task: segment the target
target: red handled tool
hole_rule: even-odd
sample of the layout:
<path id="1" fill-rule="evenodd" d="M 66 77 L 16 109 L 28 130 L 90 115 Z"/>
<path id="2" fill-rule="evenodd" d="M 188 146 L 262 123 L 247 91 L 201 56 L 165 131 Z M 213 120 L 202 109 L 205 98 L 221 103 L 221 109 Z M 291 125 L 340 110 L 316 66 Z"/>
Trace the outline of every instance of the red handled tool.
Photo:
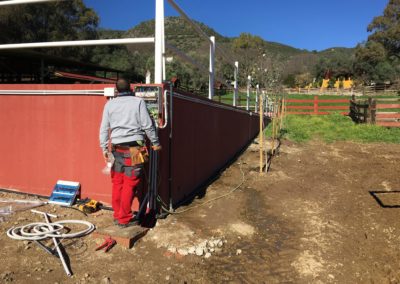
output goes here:
<path id="1" fill-rule="evenodd" d="M 96 251 L 100 250 L 104 248 L 104 252 L 108 252 L 116 243 L 116 241 L 109 236 L 110 237 L 105 238 L 105 239 L 104 243 L 100 245 L 100 246 L 96 248 Z"/>

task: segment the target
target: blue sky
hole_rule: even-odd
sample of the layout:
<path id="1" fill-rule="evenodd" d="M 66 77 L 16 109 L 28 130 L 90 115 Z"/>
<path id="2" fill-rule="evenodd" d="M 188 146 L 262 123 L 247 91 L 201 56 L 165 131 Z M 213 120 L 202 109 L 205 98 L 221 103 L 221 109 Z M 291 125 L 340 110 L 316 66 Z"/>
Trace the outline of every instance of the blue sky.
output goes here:
<path id="1" fill-rule="evenodd" d="M 381 15 L 389 0 L 337 0 L 331 1 L 313 0 L 183 0 L 175 0 L 192 18 L 208 25 L 224 36 L 237 36 L 243 32 L 248 32 L 259 36 L 268 41 L 278 42 L 298 48 L 312 50 L 321 50 L 333 47 L 353 47 L 368 38 L 367 27 L 374 17 Z M 101 20 L 100 27 L 126 30 L 143 21 L 154 18 L 155 0 L 84 0 L 87 6 L 95 9 L 100 16 Z M 177 15 L 166 1 L 166 16 Z"/>

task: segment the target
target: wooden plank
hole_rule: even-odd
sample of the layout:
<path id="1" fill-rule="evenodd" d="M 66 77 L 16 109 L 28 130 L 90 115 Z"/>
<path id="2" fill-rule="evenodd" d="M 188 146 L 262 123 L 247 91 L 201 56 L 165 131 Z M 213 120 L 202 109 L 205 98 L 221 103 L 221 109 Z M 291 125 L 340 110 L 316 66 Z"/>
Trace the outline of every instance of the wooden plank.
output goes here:
<path id="1" fill-rule="evenodd" d="M 286 102 L 289 103 L 313 103 L 314 101 L 315 100 L 303 99 L 287 99 Z"/>
<path id="2" fill-rule="evenodd" d="M 286 112 L 286 114 L 302 115 L 310 115 L 314 113 L 312 112 Z"/>
<path id="3" fill-rule="evenodd" d="M 396 118 L 400 118 L 400 113 L 377 113 L 376 116 L 378 119 L 381 118 L 391 118 L 395 119 Z"/>
<path id="4" fill-rule="evenodd" d="M 287 109 L 314 109 L 314 106 L 286 106 Z"/>
<path id="5" fill-rule="evenodd" d="M 319 106 L 319 109 L 337 110 L 340 110 L 349 109 L 349 106 Z"/>
<path id="6" fill-rule="evenodd" d="M 286 112 L 286 114 L 301 115 L 329 115 L 333 113 L 331 112 L 320 112 L 316 113 L 312 112 Z M 347 115 L 350 113 L 346 112 L 340 112 L 341 115 Z"/>
<path id="7" fill-rule="evenodd" d="M 321 99 L 320 98 L 319 103 L 348 103 L 351 101 L 347 99 Z"/>
<path id="8" fill-rule="evenodd" d="M 376 108 L 379 109 L 393 109 L 400 108 L 400 104 L 377 104 Z"/>
<path id="9" fill-rule="evenodd" d="M 131 248 L 134 244 L 134 243 L 145 235 L 149 229 L 138 226 L 134 226 L 125 228 L 120 228 L 114 225 L 107 227 L 103 228 L 99 228 L 94 232 L 90 235 L 95 238 L 103 238 L 110 237 L 116 240 L 118 245 L 121 245 L 127 248 Z"/>
<path id="10" fill-rule="evenodd" d="M 380 126 L 391 127 L 400 127 L 400 122 L 390 122 L 378 121 L 376 124 Z"/>
<path id="11" fill-rule="evenodd" d="M 396 101 L 394 102 L 400 101 L 400 99 L 398 98 L 376 98 L 377 101 L 391 102 Z"/>

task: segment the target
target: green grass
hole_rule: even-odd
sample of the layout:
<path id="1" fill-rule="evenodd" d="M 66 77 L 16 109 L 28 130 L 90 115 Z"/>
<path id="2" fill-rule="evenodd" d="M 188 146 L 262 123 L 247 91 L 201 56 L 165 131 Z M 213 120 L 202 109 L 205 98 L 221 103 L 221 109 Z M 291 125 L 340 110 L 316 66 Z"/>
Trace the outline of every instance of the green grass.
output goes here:
<path id="1" fill-rule="evenodd" d="M 296 142 L 306 142 L 313 139 L 320 139 L 326 142 L 343 141 L 349 141 L 369 143 L 373 142 L 400 143 L 400 128 L 393 128 L 389 129 L 384 127 L 374 125 L 362 124 L 356 124 L 348 117 L 337 114 L 331 114 L 333 115 L 317 116 L 309 116 L 289 115 L 285 118 L 282 131 L 283 137 Z M 270 124 L 266 130 L 269 138 L 271 136 L 272 124 Z"/>

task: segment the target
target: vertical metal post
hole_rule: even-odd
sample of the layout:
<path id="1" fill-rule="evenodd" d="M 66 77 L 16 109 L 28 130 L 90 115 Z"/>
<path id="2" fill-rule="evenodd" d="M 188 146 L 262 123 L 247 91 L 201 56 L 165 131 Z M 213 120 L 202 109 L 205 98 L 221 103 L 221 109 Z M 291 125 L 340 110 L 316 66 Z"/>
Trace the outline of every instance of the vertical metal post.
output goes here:
<path id="1" fill-rule="evenodd" d="M 162 62 L 162 67 L 163 81 L 166 81 L 166 61 L 165 44 L 165 14 L 162 18 L 162 26 L 161 24 L 162 30 L 162 55 L 163 53 Z"/>
<path id="2" fill-rule="evenodd" d="M 259 123 L 260 127 L 259 136 L 260 153 L 259 166 L 259 172 L 262 173 L 263 171 L 263 165 L 264 157 L 263 159 L 264 149 L 264 125 L 263 106 L 263 99 L 261 95 L 260 98 L 260 102 L 259 107 L 260 105 L 259 114 Z M 258 97 L 258 92 L 257 95 Z"/>
<path id="3" fill-rule="evenodd" d="M 256 94 L 255 109 L 256 114 L 258 111 L 259 95 L 259 84 L 257 84 L 256 87 Z"/>
<path id="4" fill-rule="evenodd" d="M 247 79 L 248 79 L 247 82 L 247 89 L 246 104 L 246 110 L 249 111 L 250 107 L 250 96 L 251 80 L 251 76 L 249 75 Z"/>
<path id="5" fill-rule="evenodd" d="M 236 61 L 235 63 L 234 76 L 234 81 L 235 79 L 234 86 L 234 91 L 233 102 L 233 106 L 237 107 L 238 91 L 238 76 L 239 66 L 239 62 Z"/>
<path id="6" fill-rule="evenodd" d="M 163 34 L 164 13 L 164 0 L 156 0 L 156 4 L 155 27 L 155 66 L 154 83 L 157 84 L 162 84 L 163 74 L 163 37 L 162 32 Z"/>
<path id="7" fill-rule="evenodd" d="M 213 98 L 214 94 L 214 90 L 215 70 L 215 38 L 216 37 L 212 36 L 210 38 L 210 53 L 209 72 L 209 95 L 208 97 L 211 101 Z"/>

